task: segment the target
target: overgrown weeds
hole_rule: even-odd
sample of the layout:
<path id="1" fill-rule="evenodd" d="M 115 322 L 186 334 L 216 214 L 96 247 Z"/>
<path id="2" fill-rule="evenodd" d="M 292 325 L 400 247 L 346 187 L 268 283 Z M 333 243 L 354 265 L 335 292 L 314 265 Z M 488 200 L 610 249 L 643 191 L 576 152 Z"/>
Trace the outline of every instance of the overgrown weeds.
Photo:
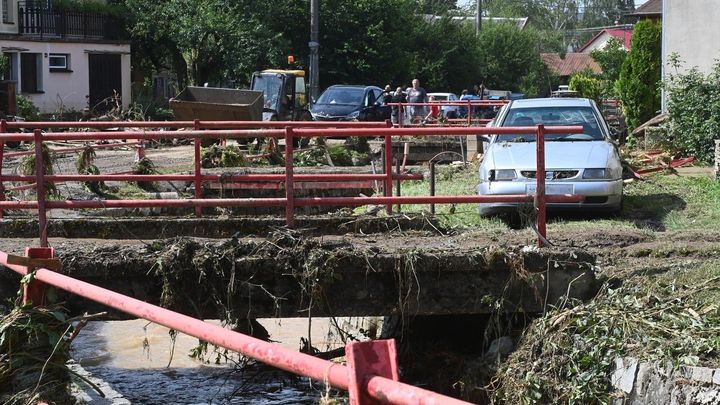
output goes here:
<path id="1" fill-rule="evenodd" d="M 613 391 L 609 378 L 614 360 L 619 357 L 632 356 L 644 361 L 671 361 L 676 365 L 716 365 L 720 354 L 720 308 L 715 301 L 699 301 L 691 298 L 695 295 L 720 288 L 720 275 L 702 282 L 686 285 L 676 282 L 658 283 L 648 288 L 646 279 L 638 279 L 618 288 L 605 287 L 595 299 L 587 303 L 558 309 L 535 321 L 525 333 L 517 350 L 501 368 L 490 388 L 495 402 L 518 404 L 547 403 L 582 404 L 596 404 L 609 403 Z"/>
<path id="2" fill-rule="evenodd" d="M 76 161 L 76 168 L 79 175 L 99 175 L 100 173 L 99 168 L 93 163 L 96 157 L 96 153 L 94 149 L 91 145 L 85 145 L 78 157 Z M 96 181 L 92 182 L 84 182 L 85 188 L 94 193 L 99 194 L 107 190 L 107 187 L 103 181 Z"/>
<path id="3" fill-rule="evenodd" d="M 70 337 L 73 327 L 60 308 L 34 308 L 30 305 L 17 306 L 6 316 L 0 320 L 0 404 L 26 404 L 44 402 L 60 404 L 70 404 L 75 402 L 68 392 L 70 380 L 66 363 L 69 359 Z"/>
<path id="4" fill-rule="evenodd" d="M 148 158 L 146 157 L 141 159 L 136 163 L 134 165 L 132 169 L 133 174 L 140 175 L 148 175 L 157 174 L 158 172 L 153 162 Z M 148 181 L 138 181 L 136 185 L 145 191 L 154 192 L 158 190 L 158 185 L 156 182 Z"/>
<path id="5" fill-rule="evenodd" d="M 54 166 L 56 159 L 56 155 L 51 151 L 47 145 L 43 143 L 41 147 L 41 152 L 43 168 L 43 175 L 54 175 Z M 36 173 L 36 157 L 34 153 L 29 155 L 24 156 L 20 162 L 17 169 L 20 174 L 28 176 L 34 176 Z M 45 181 L 45 190 L 48 195 L 55 196 L 59 194 L 57 188 L 53 182 Z M 36 144 L 31 144 L 28 150 L 34 150 Z"/>
<path id="6" fill-rule="evenodd" d="M 203 149 L 201 157 L 201 164 L 203 168 L 226 167 L 244 167 L 249 165 L 249 162 L 244 154 L 237 145 L 228 145 L 226 146 L 212 145 Z"/>

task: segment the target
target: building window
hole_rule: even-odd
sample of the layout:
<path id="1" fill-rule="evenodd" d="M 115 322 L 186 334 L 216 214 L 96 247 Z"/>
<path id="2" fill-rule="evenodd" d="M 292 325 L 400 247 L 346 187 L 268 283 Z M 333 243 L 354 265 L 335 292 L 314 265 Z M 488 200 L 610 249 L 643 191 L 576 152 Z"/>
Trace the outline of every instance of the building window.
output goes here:
<path id="1" fill-rule="evenodd" d="M 14 4 L 13 0 L 2 0 L 2 22 L 6 24 L 14 24 Z"/>
<path id="2" fill-rule="evenodd" d="M 42 61 L 41 54 L 37 53 L 20 53 L 20 92 L 25 93 L 37 93 L 42 92 L 42 79 L 41 74 L 42 70 L 41 67 Z"/>
<path id="3" fill-rule="evenodd" d="M 70 70 L 70 54 L 49 54 L 49 70 L 52 72 L 56 72 L 60 71 L 61 72 Z"/>

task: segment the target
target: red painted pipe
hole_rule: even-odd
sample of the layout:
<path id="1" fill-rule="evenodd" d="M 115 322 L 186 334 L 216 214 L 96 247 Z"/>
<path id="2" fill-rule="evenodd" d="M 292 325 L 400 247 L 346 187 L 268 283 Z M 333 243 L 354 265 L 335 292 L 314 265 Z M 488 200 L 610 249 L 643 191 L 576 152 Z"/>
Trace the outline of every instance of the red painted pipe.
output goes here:
<path id="1" fill-rule="evenodd" d="M 251 198 L 247 199 L 180 199 L 172 200 L 162 199 L 140 200 L 85 200 L 47 201 L 45 205 L 47 209 L 86 209 L 109 208 L 135 208 L 158 207 L 184 208 L 205 207 L 284 207 L 286 203 L 286 198 Z M 294 198 L 294 206 L 333 205 L 363 205 L 374 204 L 378 205 L 409 204 L 480 203 L 507 202 L 532 202 L 533 195 L 487 195 L 485 196 L 415 196 L 371 197 L 332 197 Z M 38 209 L 38 201 L 0 201 L 0 208 L 11 209 Z M 557 203 L 582 202 L 585 196 L 577 195 L 547 195 L 546 202 Z"/>
<path id="2" fill-rule="evenodd" d="M 44 175 L 45 180 L 57 183 L 71 181 L 81 182 L 94 181 L 192 181 L 196 179 L 195 174 L 169 174 L 147 175 L 123 174 L 101 174 L 97 175 Z M 333 181 L 337 182 L 346 181 L 381 180 L 386 178 L 386 174 L 298 174 L 293 176 L 296 181 Z M 231 175 L 211 175 L 207 174 L 201 176 L 201 181 L 244 182 L 271 181 L 284 181 L 287 177 L 283 174 L 253 174 Z M 11 175 L 2 177 L 4 181 L 23 182 L 35 182 L 36 177 L 29 175 Z M 393 176 L 393 180 L 423 180 L 423 174 L 402 174 Z"/>
<path id="3" fill-rule="evenodd" d="M 295 137 L 329 137 L 333 136 L 344 137 L 348 136 L 377 137 L 388 135 L 393 136 L 430 136 L 500 134 L 536 134 L 536 126 L 527 127 L 445 127 L 440 134 L 436 128 L 303 128 L 294 130 Z M 218 130 L 196 131 L 143 131 L 121 132 L 50 132 L 43 134 L 43 139 L 47 141 L 124 139 L 161 139 L 184 138 L 198 138 L 202 139 L 225 138 L 270 137 L 280 138 L 284 137 L 284 130 Z M 562 134 L 580 132 L 584 129 L 580 126 L 545 127 L 545 134 Z M 0 141 L 32 141 L 34 136 L 30 134 L 0 134 Z"/>
<path id="4" fill-rule="evenodd" d="M 87 209 L 110 208 L 135 208 L 158 207 L 184 208 L 205 207 L 283 207 L 285 204 L 285 198 L 251 198 L 247 199 L 176 199 L 172 200 L 164 199 L 142 200 L 83 200 L 47 201 L 45 205 L 47 209 Z M 0 201 L 0 207 L 8 209 L 38 209 L 38 201 Z"/>
<path id="5" fill-rule="evenodd" d="M 392 139 L 390 135 L 385 135 L 384 142 L 385 159 L 384 166 L 384 173 L 386 177 L 385 179 L 384 192 L 384 197 L 392 197 L 392 183 L 393 179 L 392 164 L 392 158 L 393 154 L 392 147 Z M 387 215 L 392 213 L 392 205 L 387 203 L 386 208 Z"/>
<path id="6" fill-rule="evenodd" d="M 201 140 L 197 138 L 193 139 L 194 155 L 194 193 L 195 199 L 200 199 L 202 196 L 202 178 L 201 155 Z M 201 129 L 200 121 L 196 119 L 193 124 L 193 129 L 197 131 Z M 202 215 L 202 211 L 201 207 L 195 207 L 195 216 L 199 219 Z"/>
<path id="7" fill-rule="evenodd" d="M 7 129 L 66 128 L 195 128 L 195 121 L 97 121 L 65 122 L 58 121 L 38 122 L 7 122 Z M 281 129 L 289 126 L 297 128 L 302 127 L 306 128 L 313 127 L 383 127 L 387 125 L 383 122 L 332 121 L 199 121 L 201 126 L 208 129 L 231 128 L 239 129 L 246 128 L 270 128 Z"/>
<path id="8" fill-rule="evenodd" d="M 286 204 L 285 208 L 286 224 L 289 228 L 294 228 L 294 180 L 293 165 L 294 131 L 292 127 L 285 127 L 285 196 Z"/>
<path id="9" fill-rule="evenodd" d="M 497 203 L 501 202 L 514 203 L 533 202 L 533 195 L 486 195 L 484 196 L 474 195 L 472 196 L 404 196 L 382 197 L 319 197 L 295 198 L 295 206 L 336 205 L 352 205 L 356 206 L 372 204 L 377 205 L 404 204 L 441 204 L 464 203 Z M 546 202 L 561 203 L 582 202 L 585 196 L 564 194 L 566 195 L 552 195 L 546 196 Z"/>
<path id="10" fill-rule="evenodd" d="M 387 135 L 394 136 L 437 136 L 460 135 L 484 135 L 507 134 L 521 134 L 534 135 L 538 132 L 536 126 L 529 126 L 525 127 L 443 127 L 441 131 L 437 128 L 376 128 L 358 129 L 354 128 L 340 129 L 296 129 L 294 132 L 296 136 L 300 136 L 331 137 L 336 136 L 340 137 L 344 136 L 363 137 L 378 137 Z M 545 134 L 565 134 L 583 132 L 582 126 L 552 126 L 550 127 L 545 127 Z"/>
<path id="11" fill-rule="evenodd" d="M 544 240 L 546 240 L 546 201 L 547 199 L 545 185 L 545 127 L 541 124 L 537 126 L 537 131 L 536 162 L 536 191 L 537 219 L 538 233 L 539 235 L 537 241 L 538 247 L 543 247 L 545 244 Z"/>
<path id="12" fill-rule="evenodd" d="M 4 160 L 4 141 L 0 140 L 0 202 L 5 201 L 5 191 L 3 181 L 2 171 Z M 0 122 L 0 132 L 7 132 L 7 121 L 3 119 Z M 0 207 L 0 219 L 4 218 L 4 210 Z"/>
<path id="13" fill-rule="evenodd" d="M 43 247 L 48 247 L 47 222 L 46 189 L 44 175 L 44 161 L 42 152 L 43 140 L 41 130 L 36 129 L 33 134 L 34 138 L 35 154 L 35 165 L 36 187 L 38 218 L 40 246 Z"/>
<path id="14" fill-rule="evenodd" d="M 229 349 L 283 370 L 312 378 L 318 381 L 326 381 L 334 387 L 348 390 L 350 371 L 346 366 L 301 353 L 186 316 L 70 277 L 45 269 L 38 269 L 35 273 L 34 279 L 124 312 L 200 339 L 221 347 Z M 370 375 L 367 379 L 367 389 L 370 396 L 386 403 L 399 404 L 469 404 L 462 401 L 406 384 L 382 377 Z M 7 253 L 0 251 L 0 264 L 5 266 L 23 275 L 27 274 L 26 267 L 7 264 Z"/>

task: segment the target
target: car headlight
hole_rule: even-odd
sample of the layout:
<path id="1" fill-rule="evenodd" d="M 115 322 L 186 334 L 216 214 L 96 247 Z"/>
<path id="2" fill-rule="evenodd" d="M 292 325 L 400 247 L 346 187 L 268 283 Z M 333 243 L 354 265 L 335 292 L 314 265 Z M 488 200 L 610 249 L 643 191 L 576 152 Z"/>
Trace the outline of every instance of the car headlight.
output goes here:
<path id="1" fill-rule="evenodd" d="M 502 169 L 500 170 L 491 170 L 489 173 L 489 181 L 510 181 L 516 179 L 516 173 L 514 169 Z"/>
<path id="2" fill-rule="evenodd" d="M 360 111 L 358 110 L 359 111 L 355 111 L 349 114 L 348 114 L 347 118 L 353 119 L 357 119 L 359 117 Z"/>
<path id="3" fill-rule="evenodd" d="M 606 169 L 590 168 L 584 170 L 583 175 L 583 179 L 611 179 L 612 170 Z"/>

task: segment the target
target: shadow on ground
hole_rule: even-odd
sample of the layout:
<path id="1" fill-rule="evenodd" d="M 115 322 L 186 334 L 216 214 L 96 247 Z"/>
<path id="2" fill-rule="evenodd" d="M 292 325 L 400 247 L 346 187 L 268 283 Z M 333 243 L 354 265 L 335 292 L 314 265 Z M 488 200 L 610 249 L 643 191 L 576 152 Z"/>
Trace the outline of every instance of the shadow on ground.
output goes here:
<path id="1" fill-rule="evenodd" d="M 665 219 L 671 212 L 685 209 L 687 205 L 683 199 L 674 194 L 664 193 L 638 196 L 628 195 L 625 196 L 625 206 L 619 217 L 630 221 L 637 227 L 643 229 L 649 229 L 655 231 L 665 231 L 666 229 L 664 222 Z"/>
<path id="2" fill-rule="evenodd" d="M 562 210 L 554 209 L 548 210 L 547 221 L 581 221 L 603 219 L 616 219 L 628 221 L 638 228 L 656 231 L 666 231 L 664 221 L 668 214 L 674 211 L 685 209 L 687 204 L 684 200 L 676 195 L 667 193 L 660 193 L 648 195 L 637 196 L 631 195 L 624 195 L 624 207 L 620 213 L 611 213 L 595 210 Z M 510 229 L 523 229 L 535 220 L 527 210 L 521 209 L 521 213 L 515 213 L 500 215 L 499 217 Z"/>

